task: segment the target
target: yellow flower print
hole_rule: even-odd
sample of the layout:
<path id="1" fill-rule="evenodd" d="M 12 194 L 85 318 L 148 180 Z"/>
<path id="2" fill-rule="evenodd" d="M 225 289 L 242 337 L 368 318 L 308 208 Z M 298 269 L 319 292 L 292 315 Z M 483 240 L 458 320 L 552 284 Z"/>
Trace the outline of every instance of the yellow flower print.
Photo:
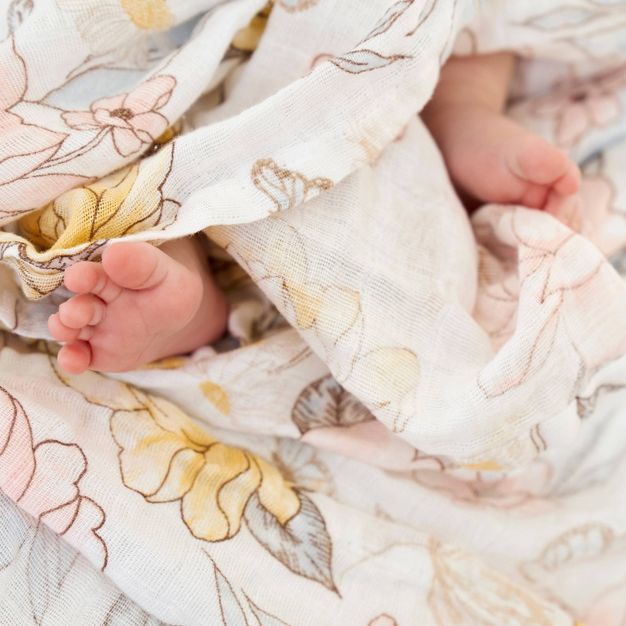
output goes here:
<path id="1" fill-rule="evenodd" d="M 164 30 L 168 28 L 172 25 L 172 16 L 168 8 L 165 0 L 120 0 L 120 4 L 123 10 L 138 29 L 151 30 Z"/>
<path id="2" fill-rule="evenodd" d="M 94 58 L 106 57 L 116 61 L 124 61 L 135 67 L 144 67 L 150 55 L 150 47 L 156 47 L 168 48 L 164 32 L 174 25 L 175 20 L 167 5 L 166 0 L 98 0 L 98 2 L 86 2 L 82 0 L 57 0 L 60 9 L 72 16 L 81 37 L 88 46 Z"/>
<path id="3" fill-rule="evenodd" d="M 141 164 L 135 164 L 117 171 L 93 183 L 68 191 L 44 208 L 28 215 L 20 221 L 21 232 L 33 244 L 41 249 L 59 251 L 101 239 L 110 239 L 155 226 L 164 216 L 164 199 L 162 193 L 162 187 L 171 167 L 173 148 L 169 147 Z"/>
<path id="4" fill-rule="evenodd" d="M 300 498 L 275 467 L 255 455 L 219 442 L 193 423 L 186 415 L 170 403 L 133 390 L 141 409 L 117 411 L 111 419 L 111 431 L 119 449 L 120 466 L 124 483 L 127 487 L 143 495 L 148 502 L 158 503 L 180 501 L 182 519 L 194 536 L 207 541 L 219 541 L 233 537 L 239 531 L 246 506 L 254 494 L 262 506 L 283 526 L 299 513 L 301 505 Z"/>
<path id="5" fill-rule="evenodd" d="M 393 417 L 392 428 L 394 432 L 400 432 L 404 430 L 408 416 L 414 414 L 416 399 L 415 395 L 421 378 L 421 366 L 417 355 L 410 349 L 398 347 L 380 347 L 360 356 L 356 361 L 351 376 L 365 392 L 360 398 L 367 406 L 386 410 L 387 414 Z"/>
<path id="6" fill-rule="evenodd" d="M 231 412 L 231 403 L 228 394 L 222 386 L 212 381 L 205 381 L 200 384 L 200 389 L 205 397 L 224 415 L 228 416 Z"/>

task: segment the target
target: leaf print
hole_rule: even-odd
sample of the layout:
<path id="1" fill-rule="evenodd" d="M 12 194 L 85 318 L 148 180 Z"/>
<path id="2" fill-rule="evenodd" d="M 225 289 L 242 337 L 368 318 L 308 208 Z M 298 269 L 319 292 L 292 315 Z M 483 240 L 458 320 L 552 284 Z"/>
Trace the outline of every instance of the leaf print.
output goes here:
<path id="1" fill-rule="evenodd" d="M 260 159 L 254 163 L 251 172 L 252 181 L 255 186 L 272 200 L 275 212 L 294 208 L 320 192 L 331 188 L 334 184 L 330 179 L 320 178 L 308 179 L 303 174 L 279 167 L 272 159 Z"/>
<path id="2" fill-rule="evenodd" d="M 33 9 L 34 4 L 33 0 L 12 0 L 9 6 L 7 14 L 7 21 L 9 32 L 12 35 L 31 13 Z"/>
<path id="3" fill-rule="evenodd" d="M 333 426 L 343 427 L 374 419 L 373 415 L 353 396 L 349 393 L 329 374 L 313 382 L 302 391 L 296 401 L 292 410 L 292 419 L 302 435 L 312 429 Z"/>
<path id="4" fill-rule="evenodd" d="M 76 561 L 76 555 L 65 542 L 40 524 L 35 532 L 28 554 L 26 575 L 28 583 L 28 596 L 34 620 L 37 625 L 42 623 L 51 602 Z"/>
<path id="5" fill-rule="evenodd" d="M 250 498 L 244 513 L 248 529 L 255 538 L 276 558 L 295 574 L 317 581 L 332 591 L 337 591 L 332 576 L 332 544 L 323 517 L 311 499 L 300 492 L 301 510 L 285 524 L 278 523 L 256 495 Z"/>
<path id="6" fill-rule="evenodd" d="M 235 594 L 231 584 L 222 573 L 213 561 L 215 581 L 221 616 L 221 621 L 224 626 L 248 626 L 248 622 L 244 611 L 240 603 Z"/>
<path id="7" fill-rule="evenodd" d="M 360 43 L 359 45 L 364 43 L 367 41 L 388 31 L 398 19 L 414 2 L 414 0 L 399 0 L 390 7 L 379 21 Z"/>
<path id="8" fill-rule="evenodd" d="M 271 457 L 272 462 L 291 486 L 300 490 L 328 493 L 332 484 L 332 476 L 328 467 L 317 458 L 317 451 L 315 447 L 290 438 L 280 438 L 277 443 L 276 450 Z"/>
<path id="9" fill-rule="evenodd" d="M 284 9 L 289 12 L 293 12 L 300 11 L 311 8 L 317 4 L 320 0 L 276 0 L 276 4 Z"/>
<path id="10" fill-rule="evenodd" d="M 0 489 L 0 519 L 5 520 L 11 519 L 11 524 L 3 524 L 3 530 L 0 534 L 0 571 L 10 565 L 26 540 L 28 536 L 31 526 L 26 517 Z"/>
<path id="11" fill-rule="evenodd" d="M 258 626 L 290 626 L 288 623 L 268 612 L 263 610 L 250 600 L 250 598 L 246 598 L 251 611 L 258 622 Z"/>
<path id="12" fill-rule="evenodd" d="M 222 444 L 199 427 L 185 414 L 169 402 L 129 388 L 136 399 L 139 408 L 115 411 L 110 422 L 112 435 L 119 448 L 120 469 L 125 486 L 140 494 L 150 503 L 178 503 L 183 521 L 194 537 L 207 541 L 221 541 L 235 536 L 239 531 L 245 507 L 252 496 L 256 497 L 276 523 L 284 525 L 301 510 L 301 496 L 288 485 L 277 469 L 261 458 L 243 450 Z"/>
<path id="13" fill-rule="evenodd" d="M 609 260 L 612 265 L 622 278 L 626 278 L 626 250 L 623 250 L 611 256 Z"/>
<path id="14" fill-rule="evenodd" d="M 524 24 L 541 30 L 554 31 L 582 25 L 600 17 L 600 14 L 596 11 L 586 9 L 573 5 L 565 5 L 532 17 L 526 20 Z"/>
<path id="15" fill-rule="evenodd" d="M 127 626 L 130 624 L 136 624 L 142 626 L 169 626 L 148 613 L 147 613 L 131 600 L 124 594 L 120 594 L 106 615 L 103 626 Z"/>
<path id="16" fill-rule="evenodd" d="M 410 57 L 398 54 L 389 56 L 385 56 L 368 49 L 357 49 L 349 52 L 341 56 L 329 59 L 330 62 L 343 71 L 353 74 L 358 74 L 389 66 L 397 61 L 410 58 Z"/>

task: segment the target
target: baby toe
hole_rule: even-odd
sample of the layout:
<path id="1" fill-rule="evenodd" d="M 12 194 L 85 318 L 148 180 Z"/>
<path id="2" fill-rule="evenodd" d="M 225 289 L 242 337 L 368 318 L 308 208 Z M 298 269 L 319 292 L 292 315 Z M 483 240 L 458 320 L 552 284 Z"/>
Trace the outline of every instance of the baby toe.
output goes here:
<path id="1" fill-rule="evenodd" d="M 104 302 L 97 297 L 91 294 L 81 294 L 60 305 L 59 310 L 59 319 L 62 324 L 68 328 L 73 329 L 80 329 L 86 326 L 92 326 L 101 322 L 105 314 L 106 306 Z"/>
<path id="2" fill-rule="evenodd" d="M 88 343 L 83 341 L 76 341 L 61 348 L 58 355 L 58 361 L 60 368 L 71 374 L 79 374 L 87 370 L 91 362 L 91 349 Z"/>
<path id="3" fill-rule="evenodd" d="M 565 174 L 554 183 L 554 188 L 556 192 L 564 196 L 575 194 L 579 189 L 581 180 L 581 175 L 579 167 L 573 162 L 571 162 Z"/>
<path id="4" fill-rule="evenodd" d="M 59 314 L 55 313 L 48 318 L 48 329 L 53 338 L 60 342 L 75 341 L 79 336 L 80 330 L 68 327 L 61 322 Z"/>

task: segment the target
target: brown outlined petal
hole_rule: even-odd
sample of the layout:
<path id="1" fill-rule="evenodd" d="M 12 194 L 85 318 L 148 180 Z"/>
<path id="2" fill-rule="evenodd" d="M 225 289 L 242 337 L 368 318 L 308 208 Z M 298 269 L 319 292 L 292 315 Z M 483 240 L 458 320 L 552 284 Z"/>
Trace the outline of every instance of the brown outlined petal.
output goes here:
<path id="1" fill-rule="evenodd" d="M 68 112 L 63 112 L 61 116 L 68 126 L 77 130 L 90 130 L 99 128 L 100 124 L 92 112 L 82 111 L 83 112 L 73 111 L 66 111 Z"/>
<path id="2" fill-rule="evenodd" d="M 104 97 L 92 103 L 90 108 L 93 113 L 99 110 L 114 111 L 112 110 L 120 109 L 124 107 L 124 100 L 126 96 L 125 94 L 119 95 Z"/>
<path id="3" fill-rule="evenodd" d="M 130 129 L 112 128 L 112 137 L 115 148 L 120 155 L 126 157 L 139 151 L 146 144 Z"/>
<path id="4" fill-rule="evenodd" d="M 218 541 L 234 536 L 239 530 L 244 508 L 250 496 L 258 487 L 261 481 L 260 472 L 241 450 L 215 443 L 204 455 L 204 465 L 196 477 L 192 488 L 182 498 L 181 510 L 184 521 L 195 537 L 210 541 Z"/>
<path id="5" fill-rule="evenodd" d="M 0 57 L 2 61 L 0 73 L 0 83 L 3 87 L 0 90 L 0 108 L 5 110 L 11 107 L 21 100 L 25 94 L 27 82 L 25 62 L 16 50 L 14 37 L 11 37 L 0 44 Z"/>
<path id="6" fill-rule="evenodd" d="M 309 179 L 302 174 L 280 167 L 271 159 L 259 159 L 254 164 L 251 171 L 251 177 L 254 185 L 271 199 L 274 204 L 274 210 L 278 211 L 294 208 L 312 196 L 333 186 L 333 182 L 327 178 L 317 177 L 313 179 Z"/>
<path id="7" fill-rule="evenodd" d="M 130 125 L 135 132 L 145 143 L 149 143 L 153 141 L 163 133 L 168 128 L 168 119 L 159 113 L 153 112 L 147 112 L 145 113 L 140 113 L 132 117 L 129 121 Z"/>
<path id="8" fill-rule="evenodd" d="M 2 132 L 3 139 L 0 145 L 0 186 L 21 178 L 26 174 L 36 169 L 58 150 L 66 135 L 32 125 L 21 124 Z"/>
<path id="9" fill-rule="evenodd" d="M 125 119 L 116 115 L 111 115 L 111 111 L 107 109 L 96 109 L 93 114 L 93 116 L 99 126 L 110 126 L 123 129 L 130 129 L 131 127 L 130 123 Z"/>
<path id="10" fill-rule="evenodd" d="M 134 90 L 124 97 L 122 106 L 129 109 L 136 114 L 142 112 L 158 110 L 164 106 L 169 100 L 177 81 L 172 76 L 164 75 L 160 75 L 149 79 L 140 85 Z"/>
<path id="11" fill-rule="evenodd" d="M 0 422 L 0 489 L 14 500 L 18 500 L 24 493 L 35 471 L 35 461 L 32 446 L 32 436 L 28 419 L 21 404 L 0 387 L 0 407 L 3 418 Z"/>
<path id="12" fill-rule="evenodd" d="M 43 442 L 35 447 L 34 452 L 36 470 L 28 487 L 19 500 L 19 504 L 37 519 L 45 513 L 58 507 L 60 503 L 68 503 L 74 501 L 79 495 L 78 483 L 85 471 L 86 463 L 84 454 L 78 446 L 73 444 L 65 444 L 56 442 Z M 55 482 L 55 488 L 50 490 L 50 483 L 53 478 Z"/>

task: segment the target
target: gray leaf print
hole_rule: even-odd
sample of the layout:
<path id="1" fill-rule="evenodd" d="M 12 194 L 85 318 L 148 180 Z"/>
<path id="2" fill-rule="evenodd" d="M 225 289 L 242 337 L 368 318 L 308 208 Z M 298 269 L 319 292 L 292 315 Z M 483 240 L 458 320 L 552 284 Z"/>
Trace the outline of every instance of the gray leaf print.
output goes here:
<path id="1" fill-rule="evenodd" d="M 330 374 L 307 386 L 300 394 L 292 410 L 292 419 L 302 434 L 316 428 L 325 427 L 343 427 L 358 423 L 373 420 L 373 415 L 357 399 L 342 388 Z"/>
<path id="2" fill-rule="evenodd" d="M 242 607 L 237 598 L 230 583 L 218 568 L 214 562 L 214 568 L 216 589 L 218 596 L 222 622 L 224 626 L 248 626 L 248 622 Z"/>
<path id="3" fill-rule="evenodd" d="M 13 34 L 24 21 L 29 16 L 33 9 L 34 4 L 33 0 L 13 0 L 8 7 L 7 19 L 9 34 Z"/>
<path id="4" fill-rule="evenodd" d="M 626 250 L 621 250 L 621 251 L 613 255 L 609 260 L 618 273 L 624 278 L 626 278 Z"/>
<path id="5" fill-rule="evenodd" d="M 259 626 L 289 626 L 288 623 L 280 619 L 268 612 L 261 609 L 256 605 L 248 598 L 246 598 L 248 602 L 250 608 L 253 614 L 257 621 Z"/>
<path id="6" fill-rule="evenodd" d="M 7 496 L 0 492 L 0 519 L 5 520 L 12 519 L 11 524 L 4 523 L 0 535 L 0 570 L 8 566 L 14 559 L 27 538 L 31 525 L 25 517 Z"/>
<path id="7" fill-rule="evenodd" d="M 298 493 L 301 503 L 301 510 L 283 526 L 261 504 L 256 494 L 251 497 L 244 512 L 247 526 L 254 537 L 276 558 L 294 573 L 322 584 L 332 591 L 337 591 L 333 580 L 331 563 L 332 545 L 324 520 L 313 501 L 302 493 Z"/>
<path id="8" fill-rule="evenodd" d="M 35 623 L 41 624 L 51 601 L 61 588 L 67 575 L 74 565 L 77 553 L 58 536 L 42 524 L 39 524 L 34 536 L 27 559 L 27 574 L 29 597 L 33 616 Z"/>
<path id="9" fill-rule="evenodd" d="M 107 614 L 103 626 L 126 626 L 129 624 L 140 626 L 167 626 L 165 623 L 160 621 L 146 612 L 132 601 L 124 594 L 120 594 L 115 602 Z"/>

